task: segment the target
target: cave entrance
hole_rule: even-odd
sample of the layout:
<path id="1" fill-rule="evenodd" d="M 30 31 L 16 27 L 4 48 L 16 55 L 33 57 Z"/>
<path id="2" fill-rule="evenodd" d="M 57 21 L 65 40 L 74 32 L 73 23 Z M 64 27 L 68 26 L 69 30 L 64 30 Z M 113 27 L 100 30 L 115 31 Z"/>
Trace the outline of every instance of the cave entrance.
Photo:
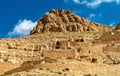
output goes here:
<path id="1" fill-rule="evenodd" d="M 97 63 L 97 59 L 96 58 L 92 58 L 92 63 Z"/>
<path id="2" fill-rule="evenodd" d="M 58 40 L 56 43 L 55 49 L 60 49 L 61 44 Z"/>
<path id="3" fill-rule="evenodd" d="M 84 39 L 76 39 L 75 42 L 84 42 Z"/>

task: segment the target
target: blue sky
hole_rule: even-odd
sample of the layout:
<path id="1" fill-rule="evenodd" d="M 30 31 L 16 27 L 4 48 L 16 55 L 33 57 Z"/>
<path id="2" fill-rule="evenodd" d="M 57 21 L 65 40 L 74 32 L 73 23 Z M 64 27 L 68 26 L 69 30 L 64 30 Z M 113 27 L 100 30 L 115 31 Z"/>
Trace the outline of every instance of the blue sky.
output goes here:
<path id="1" fill-rule="evenodd" d="M 114 26 L 120 22 L 120 0 L 0 0 L 0 38 L 9 37 L 14 37 L 25 36 L 29 34 L 30 30 L 37 24 L 37 20 L 45 15 L 49 10 L 54 8 L 55 9 L 61 9 L 70 10 L 74 13 L 80 16 L 95 22 L 101 23 L 102 24 Z"/>

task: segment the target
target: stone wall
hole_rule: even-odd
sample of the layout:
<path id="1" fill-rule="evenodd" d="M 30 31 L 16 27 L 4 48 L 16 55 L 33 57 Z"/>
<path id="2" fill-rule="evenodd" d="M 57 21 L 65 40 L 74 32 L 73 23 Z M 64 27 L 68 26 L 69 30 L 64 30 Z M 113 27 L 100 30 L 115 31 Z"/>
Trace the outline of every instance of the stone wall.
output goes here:
<path id="1" fill-rule="evenodd" d="M 120 41 L 120 32 L 114 31 L 112 32 L 108 32 L 103 34 L 100 39 L 102 41 L 100 42 L 107 43 L 119 43 Z"/>
<path id="2" fill-rule="evenodd" d="M 60 58 L 71 59 L 75 59 L 76 54 L 74 53 L 76 52 L 68 49 L 65 50 L 61 49 L 57 50 L 59 49 L 57 49 L 53 50 L 43 51 L 43 57 L 45 58 L 49 57 L 47 58 L 54 59 Z"/>
<path id="3" fill-rule="evenodd" d="M 0 50 L 0 61 L 3 62 L 10 62 L 14 64 L 19 63 L 17 64 L 22 64 L 24 62 L 28 61 L 34 56 L 34 52 L 28 51 L 22 51 L 8 50 Z"/>

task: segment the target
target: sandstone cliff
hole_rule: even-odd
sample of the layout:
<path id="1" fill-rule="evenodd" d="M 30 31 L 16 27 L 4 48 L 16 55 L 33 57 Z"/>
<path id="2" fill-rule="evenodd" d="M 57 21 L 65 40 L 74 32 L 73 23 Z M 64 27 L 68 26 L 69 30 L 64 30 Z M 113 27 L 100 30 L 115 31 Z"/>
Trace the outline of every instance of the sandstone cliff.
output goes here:
<path id="1" fill-rule="evenodd" d="M 39 19 L 38 22 L 37 26 L 33 27 L 35 28 L 29 33 L 32 34 L 42 33 L 49 32 L 65 32 L 70 31 L 68 32 L 73 32 L 82 31 L 80 32 L 87 31 L 102 31 L 100 32 L 105 31 L 111 30 L 111 28 L 107 26 L 104 26 L 104 25 L 92 22 L 89 21 L 74 14 L 70 11 L 66 10 L 57 10 L 53 9 L 51 10 L 50 11 L 50 12 L 46 14 L 43 18 Z"/>
<path id="2" fill-rule="evenodd" d="M 53 9 L 47 14 L 42 18 L 39 20 L 37 26 L 32 30 L 30 34 L 34 34 L 23 38 L 14 38 L 0 39 L 0 69 L 0 75 L 5 76 L 56 76 L 120 76 L 120 31 L 118 31 L 120 27 L 120 25 L 118 25 L 115 29 L 111 31 L 111 27 L 106 26 L 92 22 L 89 21 L 76 15 L 69 11 L 63 10 L 55 10 Z"/>

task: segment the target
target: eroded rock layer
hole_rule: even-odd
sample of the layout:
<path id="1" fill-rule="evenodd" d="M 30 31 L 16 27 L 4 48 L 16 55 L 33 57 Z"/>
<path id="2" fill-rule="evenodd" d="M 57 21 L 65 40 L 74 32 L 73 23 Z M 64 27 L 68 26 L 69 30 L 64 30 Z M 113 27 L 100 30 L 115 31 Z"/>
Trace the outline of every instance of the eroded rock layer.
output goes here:
<path id="1" fill-rule="evenodd" d="M 66 10 L 59 10 L 51 9 L 53 10 L 49 10 L 51 11 L 44 16 L 44 17 L 39 20 L 38 21 L 37 27 L 36 25 L 34 28 L 30 33 L 31 34 L 35 34 L 49 32 L 65 32 L 70 31 L 68 32 L 73 32 L 82 31 L 80 32 L 87 31 L 101 31 L 101 32 L 110 30 L 113 28 L 106 26 L 104 26 L 104 25 L 92 22 L 89 21 L 74 14 L 70 11 Z"/>

